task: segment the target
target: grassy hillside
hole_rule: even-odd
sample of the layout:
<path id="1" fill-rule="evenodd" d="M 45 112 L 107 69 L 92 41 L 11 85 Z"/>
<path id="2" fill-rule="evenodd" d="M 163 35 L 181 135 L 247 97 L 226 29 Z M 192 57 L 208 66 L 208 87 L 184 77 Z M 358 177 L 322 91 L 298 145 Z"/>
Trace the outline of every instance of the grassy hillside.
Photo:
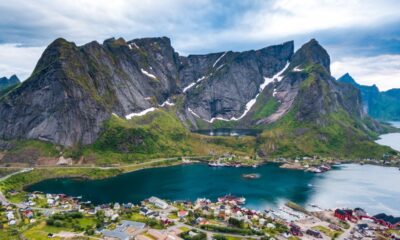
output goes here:
<path id="1" fill-rule="evenodd" d="M 366 131 L 363 126 L 365 124 L 362 119 L 354 120 L 343 111 L 335 112 L 324 117 L 325 124 L 320 125 L 310 122 L 300 122 L 295 119 L 296 110 L 294 109 L 279 121 L 271 125 L 262 134 L 259 140 L 259 147 L 264 154 L 275 157 L 314 156 L 314 155 L 327 157 L 356 159 L 365 158 L 381 158 L 384 153 L 396 153 L 388 147 L 376 144 L 371 140 L 377 136 L 375 132 Z"/>
<path id="2" fill-rule="evenodd" d="M 95 163 L 103 164 L 116 163 L 120 162 L 129 163 L 157 158 L 184 156 L 219 154 L 229 152 L 249 156 L 253 155 L 255 143 L 255 137 L 249 137 L 232 138 L 228 137 L 211 137 L 192 133 L 188 130 L 183 125 L 172 111 L 159 109 L 141 117 L 136 117 L 131 120 L 124 119 L 114 116 L 106 123 L 103 133 L 95 143 L 82 149 L 70 151 L 71 155 L 82 155 L 89 159 L 94 159 Z"/>

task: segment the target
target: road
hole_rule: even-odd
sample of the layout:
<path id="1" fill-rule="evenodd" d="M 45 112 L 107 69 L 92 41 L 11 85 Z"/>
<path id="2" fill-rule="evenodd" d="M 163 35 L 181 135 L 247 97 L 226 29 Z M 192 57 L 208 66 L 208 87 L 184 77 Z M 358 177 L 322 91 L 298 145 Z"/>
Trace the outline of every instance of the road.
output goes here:
<path id="1" fill-rule="evenodd" d="M 33 168 L 26 168 L 24 169 L 23 169 L 19 171 L 12 173 L 1 178 L 0 177 L 0 182 L 5 180 L 12 176 L 22 173 L 28 172 L 33 170 Z M 4 205 L 9 205 L 10 203 L 6 198 L 0 189 L 0 202 Z"/>

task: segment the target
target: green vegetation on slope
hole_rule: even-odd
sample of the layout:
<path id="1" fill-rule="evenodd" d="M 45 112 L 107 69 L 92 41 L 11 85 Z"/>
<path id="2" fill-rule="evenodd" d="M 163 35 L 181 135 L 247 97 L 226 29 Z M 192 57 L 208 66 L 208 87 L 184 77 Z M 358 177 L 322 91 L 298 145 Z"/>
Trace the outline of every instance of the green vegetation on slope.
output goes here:
<path id="1" fill-rule="evenodd" d="M 127 120 L 114 116 L 106 123 L 103 133 L 95 143 L 82 149 L 82 154 L 88 158 L 94 158 L 96 163 L 104 164 L 125 162 L 123 163 L 129 163 L 151 159 L 167 157 L 189 156 L 200 155 L 209 155 L 213 153 L 219 153 L 232 152 L 241 155 L 252 155 L 254 150 L 255 137 L 234 138 L 224 137 L 210 137 L 192 133 L 183 125 L 172 111 L 158 109 L 141 117 L 136 117 L 131 120 Z"/>
<path id="2" fill-rule="evenodd" d="M 356 159 L 363 158 L 381 158 L 384 153 L 393 152 L 389 147 L 381 146 L 373 142 L 370 137 L 358 128 L 356 123 L 348 119 L 338 122 L 333 120 L 329 121 L 323 126 L 317 126 L 311 123 L 298 124 L 293 117 L 294 114 L 290 114 L 269 129 L 263 132 L 259 140 L 261 149 L 269 156 L 280 156 L 284 157 L 305 156 L 318 156 L 344 158 Z M 332 118 L 342 118 L 339 113 L 331 114 Z"/>
<path id="3" fill-rule="evenodd" d="M 36 183 L 44 179 L 57 178 L 70 177 L 74 177 L 94 179 L 99 179 L 114 176 L 122 172 L 121 170 L 115 169 L 108 169 L 86 168 L 43 168 L 39 169 L 35 169 L 31 171 L 19 174 L 14 175 L 10 177 L 5 180 L 0 182 L 0 190 L 6 193 L 12 190 L 22 190 L 24 186 Z"/>

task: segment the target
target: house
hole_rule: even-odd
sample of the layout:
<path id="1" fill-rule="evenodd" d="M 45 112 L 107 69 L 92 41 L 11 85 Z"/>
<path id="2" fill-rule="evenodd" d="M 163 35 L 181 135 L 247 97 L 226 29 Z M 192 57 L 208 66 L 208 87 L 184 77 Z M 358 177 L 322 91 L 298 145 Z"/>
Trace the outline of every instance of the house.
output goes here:
<path id="1" fill-rule="evenodd" d="M 15 219 L 14 215 L 12 211 L 8 211 L 6 215 L 8 220 L 10 221 Z"/>
<path id="2" fill-rule="evenodd" d="M 382 214 L 378 214 L 374 216 L 373 215 L 373 220 L 377 223 L 381 225 L 385 226 L 389 228 L 395 228 L 400 226 L 400 217 L 396 217 L 389 215 L 383 214 L 385 213 L 380 213 Z"/>
<path id="3" fill-rule="evenodd" d="M 120 204 L 119 203 L 115 203 L 113 207 L 114 210 L 119 210 L 120 208 Z"/>
<path id="4" fill-rule="evenodd" d="M 163 209 L 167 209 L 169 205 L 168 205 L 167 201 L 166 203 L 165 201 L 153 196 L 154 197 L 150 197 L 148 201 L 153 204 L 157 207 Z"/>
<path id="5" fill-rule="evenodd" d="M 334 213 L 334 216 L 339 219 L 343 221 L 346 221 L 348 219 L 350 220 L 352 217 L 352 210 L 346 210 L 340 209 L 336 209 Z"/>
<path id="6" fill-rule="evenodd" d="M 319 231 L 311 230 L 313 229 L 308 229 L 306 232 L 306 234 L 312 236 L 316 238 L 322 238 L 322 236 L 320 232 Z"/>
<path id="7" fill-rule="evenodd" d="M 153 211 L 147 208 L 143 207 L 141 208 L 140 209 L 140 214 L 144 215 L 145 216 L 149 216 L 153 214 Z"/>
<path id="8" fill-rule="evenodd" d="M 358 217 L 356 218 L 360 219 L 364 217 L 368 216 L 368 215 L 364 209 L 360 208 L 355 208 L 353 212 L 355 217 Z"/>
<path id="9" fill-rule="evenodd" d="M 23 214 L 25 217 L 31 219 L 29 218 L 33 218 L 33 214 L 34 215 L 32 211 L 31 210 L 27 210 L 23 212 Z"/>
<path id="10" fill-rule="evenodd" d="M 291 225 L 290 223 L 290 233 L 295 236 L 301 236 L 303 235 L 301 231 L 301 228 L 299 226 L 292 223 Z"/>
<path id="11" fill-rule="evenodd" d="M 182 219 L 188 215 L 188 212 L 183 210 L 180 210 L 180 212 L 179 210 L 177 214 L 180 219 Z"/>
<path id="12" fill-rule="evenodd" d="M 107 240 L 108 239 L 129 240 L 133 238 L 136 232 L 141 230 L 145 227 L 144 223 L 123 220 L 120 224 L 118 224 L 114 230 L 102 230 L 101 232 L 104 236 Z"/>

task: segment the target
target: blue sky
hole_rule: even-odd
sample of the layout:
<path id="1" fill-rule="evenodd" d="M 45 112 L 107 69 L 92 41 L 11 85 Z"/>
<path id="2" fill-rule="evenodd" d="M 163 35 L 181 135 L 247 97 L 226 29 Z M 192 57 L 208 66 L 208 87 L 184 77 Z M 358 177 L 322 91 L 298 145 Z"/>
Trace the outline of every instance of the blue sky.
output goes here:
<path id="1" fill-rule="evenodd" d="M 358 82 L 369 85 L 376 84 L 383 90 L 395 87 L 400 88 L 400 11 L 400 1 L 394 0 L 274 0 L 267 1 L 255 0 L 160 0 L 156 1 L 146 0 L 71 0 L 67 1 L 55 0 L 14 0 L 0 2 L 0 76 L 8 76 L 15 73 L 24 80 L 29 76 L 45 47 L 57 37 L 63 37 L 80 45 L 96 39 L 99 43 L 110 37 L 122 37 L 128 40 L 141 37 L 164 36 L 170 37 L 174 48 L 182 55 L 193 53 L 205 53 L 229 50 L 239 51 L 260 48 L 294 39 L 297 48 L 310 39 L 315 37 L 331 54 L 333 76 L 338 77 L 347 72 L 353 75 Z"/>

